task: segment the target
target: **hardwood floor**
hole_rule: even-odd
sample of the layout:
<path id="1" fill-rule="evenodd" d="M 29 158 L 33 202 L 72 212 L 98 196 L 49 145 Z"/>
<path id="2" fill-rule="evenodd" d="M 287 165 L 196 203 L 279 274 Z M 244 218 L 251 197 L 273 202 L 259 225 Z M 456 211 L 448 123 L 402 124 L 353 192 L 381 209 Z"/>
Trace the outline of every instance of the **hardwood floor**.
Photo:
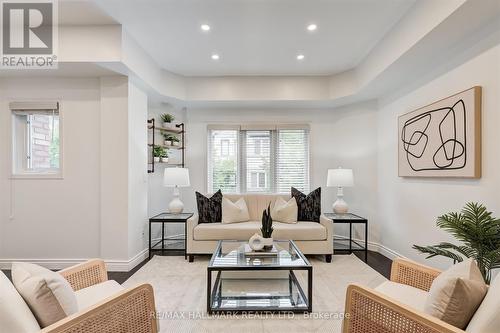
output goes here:
<path id="1" fill-rule="evenodd" d="M 377 252 L 368 251 L 368 265 L 384 276 L 389 279 L 390 275 L 390 271 L 392 260 L 388 258 Z M 129 272 L 108 272 L 108 278 L 116 281 L 120 284 L 124 282 L 145 264 L 150 260 L 146 259 Z M 355 254 L 362 260 L 364 260 L 364 252 L 356 252 Z M 340 250 L 336 250 L 334 254 L 347 254 L 347 251 Z M 10 270 L 3 270 L 9 279 L 11 279 Z M 183 255 L 182 252 L 176 253 L 177 252 L 172 252 L 167 255 Z"/>

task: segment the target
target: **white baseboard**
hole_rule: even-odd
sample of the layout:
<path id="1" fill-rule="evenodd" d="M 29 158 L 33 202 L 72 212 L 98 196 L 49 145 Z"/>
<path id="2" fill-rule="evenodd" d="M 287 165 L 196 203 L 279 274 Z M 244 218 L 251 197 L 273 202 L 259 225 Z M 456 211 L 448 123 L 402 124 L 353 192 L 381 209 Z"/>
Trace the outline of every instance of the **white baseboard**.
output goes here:
<path id="1" fill-rule="evenodd" d="M 41 266 L 45 267 L 49 269 L 58 270 L 62 269 L 84 262 L 89 259 L 0 259 L 0 269 L 11 269 L 12 262 L 27 262 L 37 264 Z M 113 272 L 127 272 L 131 270 L 140 263 L 148 257 L 148 249 L 144 249 L 132 258 L 128 260 L 105 260 L 106 266 L 108 271 Z"/>
<path id="2" fill-rule="evenodd" d="M 406 258 L 406 257 L 391 249 L 387 247 L 382 244 L 370 241 L 368 241 L 368 249 L 371 251 L 377 252 L 387 257 L 392 260 L 399 257 L 400 258 Z M 353 240 L 358 242 L 362 244 L 364 244 L 364 239 L 353 238 Z M 334 235 L 334 238 L 347 239 L 349 238 L 344 236 L 338 235 Z"/>

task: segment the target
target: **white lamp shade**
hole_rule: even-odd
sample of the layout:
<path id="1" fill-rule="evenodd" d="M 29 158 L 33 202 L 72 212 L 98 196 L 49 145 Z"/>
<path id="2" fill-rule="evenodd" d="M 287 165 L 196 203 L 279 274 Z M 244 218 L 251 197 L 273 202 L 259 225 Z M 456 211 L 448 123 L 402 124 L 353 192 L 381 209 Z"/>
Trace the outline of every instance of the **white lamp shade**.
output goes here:
<path id="1" fill-rule="evenodd" d="M 354 184 L 353 176 L 353 172 L 352 169 L 346 169 L 338 168 L 336 169 L 329 169 L 328 171 L 327 184 L 328 187 L 352 187 Z"/>
<path id="2" fill-rule="evenodd" d="M 165 168 L 164 173 L 164 181 L 163 183 L 165 187 L 190 187 L 189 170 L 186 168 Z"/>

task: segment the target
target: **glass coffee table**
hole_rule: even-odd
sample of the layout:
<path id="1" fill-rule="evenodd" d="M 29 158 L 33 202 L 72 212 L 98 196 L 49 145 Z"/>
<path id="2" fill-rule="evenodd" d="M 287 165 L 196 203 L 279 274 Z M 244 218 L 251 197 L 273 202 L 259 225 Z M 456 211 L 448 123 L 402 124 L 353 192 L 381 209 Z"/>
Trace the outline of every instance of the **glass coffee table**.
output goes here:
<path id="1" fill-rule="evenodd" d="M 249 248 L 247 241 L 234 241 L 224 240 L 219 242 L 207 268 L 207 313 L 222 312 L 240 313 L 245 312 L 312 312 L 312 266 L 293 241 L 274 241 L 273 250 L 269 253 L 252 252 Z"/>

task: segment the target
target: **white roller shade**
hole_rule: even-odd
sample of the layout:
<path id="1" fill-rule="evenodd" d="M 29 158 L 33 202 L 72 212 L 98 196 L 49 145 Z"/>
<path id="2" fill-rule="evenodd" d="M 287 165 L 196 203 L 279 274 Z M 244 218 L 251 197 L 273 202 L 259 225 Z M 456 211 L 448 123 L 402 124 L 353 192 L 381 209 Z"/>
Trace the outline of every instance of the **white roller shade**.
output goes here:
<path id="1" fill-rule="evenodd" d="M 45 101 L 25 101 L 21 102 L 13 102 L 9 103 L 9 108 L 14 111 L 24 111 L 45 110 L 55 110 L 59 109 L 59 103 L 57 102 Z"/>

